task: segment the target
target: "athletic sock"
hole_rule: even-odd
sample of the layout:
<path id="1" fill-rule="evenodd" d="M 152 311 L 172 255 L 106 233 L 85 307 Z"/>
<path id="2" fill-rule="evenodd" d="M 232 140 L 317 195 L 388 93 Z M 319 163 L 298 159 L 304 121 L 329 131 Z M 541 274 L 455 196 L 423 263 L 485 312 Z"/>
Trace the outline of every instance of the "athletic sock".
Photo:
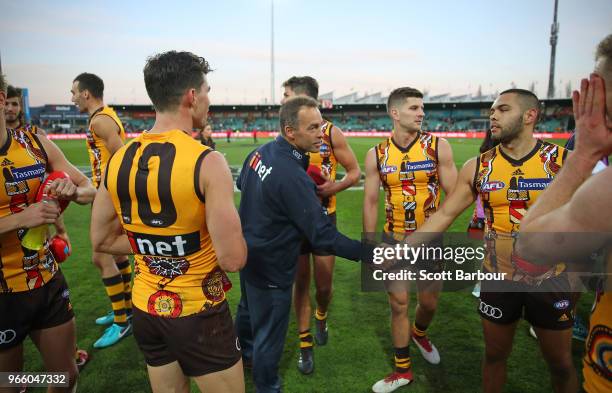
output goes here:
<path id="1" fill-rule="evenodd" d="M 315 318 L 320 321 L 327 319 L 327 317 L 328 313 L 326 312 L 324 313 L 320 311 L 318 307 L 317 306 L 315 313 Z"/>
<path id="2" fill-rule="evenodd" d="M 120 273 L 117 275 L 103 279 L 103 281 L 107 295 L 110 299 L 114 315 L 114 323 L 124 327 L 127 323 L 124 294 L 124 284 Z"/>
<path id="3" fill-rule="evenodd" d="M 126 315 L 129 316 L 132 314 L 131 288 L 132 272 L 132 268 L 129 259 L 120 262 L 116 262 L 116 265 L 119 270 L 121 274 L 124 287 L 124 298 L 126 311 Z"/>
<path id="4" fill-rule="evenodd" d="M 412 332 L 413 336 L 418 337 L 416 338 L 421 338 L 426 336 L 426 331 L 427 327 L 422 327 L 424 326 L 419 325 L 415 322 L 414 321 Z"/>
<path id="5" fill-rule="evenodd" d="M 312 348 L 313 346 L 313 337 L 311 333 L 310 334 L 310 329 L 298 333 L 300 334 L 299 335 L 300 343 L 300 349 Z"/>
<path id="6" fill-rule="evenodd" d="M 409 353 L 409 346 L 401 348 L 395 348 L 395 354 L 394 358 L 395 368 L 395 372 L 403 374 L 409 371 L 411 367 L 411 359 Z"/>

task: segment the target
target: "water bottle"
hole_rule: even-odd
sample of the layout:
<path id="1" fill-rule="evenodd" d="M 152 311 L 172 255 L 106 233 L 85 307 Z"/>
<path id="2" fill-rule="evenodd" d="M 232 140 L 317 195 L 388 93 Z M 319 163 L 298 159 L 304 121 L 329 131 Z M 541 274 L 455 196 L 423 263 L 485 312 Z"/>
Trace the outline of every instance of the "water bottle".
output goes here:
<path id="1" fill-rule="evenodd" d="M 27 229 L 26 234 L 22 237 L 21 242 L 22 246 L 28 249 L 37 251 L 43 248 L 45 241 L 48 237 L 49 225 L 47 224 L 42 224 L 42 225 L 35 227 Z M 57 204 L 57 199 L 44 193 L 41 203 L 52 203 Z"/>

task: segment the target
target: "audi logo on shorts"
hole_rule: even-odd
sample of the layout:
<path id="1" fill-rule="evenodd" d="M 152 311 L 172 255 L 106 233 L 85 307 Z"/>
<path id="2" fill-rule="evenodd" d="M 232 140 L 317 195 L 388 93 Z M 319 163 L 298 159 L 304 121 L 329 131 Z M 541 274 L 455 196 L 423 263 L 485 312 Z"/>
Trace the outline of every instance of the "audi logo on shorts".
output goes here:
<path id="1" fill-rule="evenodd" d="M 8 330 L 0 331 L 0 345 L 5 344 L 7 344 L 13 341 L 16 337 L 16 333 L 15 331 L 11 329 L 6 329 Z"/>
<path id="2" fill-rule="evenodd" d="M 481 301 L 480 302 L 479 307 L 479 311 L 483 314 L 489 317 L 497 319 L 501 318 L 503 314 L 501 310 L 501 309 L 489 305 Z"/>

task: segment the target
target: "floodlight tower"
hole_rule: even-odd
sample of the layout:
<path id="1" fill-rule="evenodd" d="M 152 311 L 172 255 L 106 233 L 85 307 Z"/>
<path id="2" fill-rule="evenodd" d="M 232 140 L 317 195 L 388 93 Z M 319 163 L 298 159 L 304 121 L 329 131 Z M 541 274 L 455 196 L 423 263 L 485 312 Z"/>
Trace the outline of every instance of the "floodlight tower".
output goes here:
<path id="1" fill-rule="evenodd" d="M 275 76 L 274 43 L 274 5 L 273 0 L 271 0 L 271 102 L 272 106 L 275 102 Z"/>
<path id="2" fill-rule="evenodd" d="M 549 99 L 554 98 L 555 93 L 554 80 L 555 67 L 556 47 L 558 35 L 559 27 L 557 20 L 558 0 L 555 0 L 554 7 L 554 17 L 553 22 L 551 26 L 551 35 L 550 37 L 551 53 L 549 75 L 548 93 L 547 96 Z"/>

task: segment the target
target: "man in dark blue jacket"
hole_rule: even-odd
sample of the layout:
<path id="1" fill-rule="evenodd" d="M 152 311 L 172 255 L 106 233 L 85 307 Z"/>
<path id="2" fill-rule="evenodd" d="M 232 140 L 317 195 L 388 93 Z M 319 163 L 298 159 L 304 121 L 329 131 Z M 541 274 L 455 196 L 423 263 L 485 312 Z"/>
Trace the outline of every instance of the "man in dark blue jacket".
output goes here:
<path id="1" fill-rule="evenodd" d="M 322 211 L 315 184 L 306 173 L 309 159 L 306 153 L 319 151 L 323 135 L 321 129 L 322 118 L 316 100 L 302 96 L 289 99 L 281 106 L 280 115 L 281 135 L 251 153 L 244 162 L 237 184 L 242 193 L 239 211 L 244 235 L 248 248 L 247 266 L 240 272 L 241 297 L 236 316 L 236 327 L 246 362 L 252 361 L 254 382 L 258 393 L 281 392 L 281 384 L 278 369 L 288 328 L 292 291 L 300 248 L 303 239 L 307 239 L 315 249 L 352 260 L 359 260 L 361 256 L 361 242 L 350 239 L 338 232 L 329 219 Z"/>

